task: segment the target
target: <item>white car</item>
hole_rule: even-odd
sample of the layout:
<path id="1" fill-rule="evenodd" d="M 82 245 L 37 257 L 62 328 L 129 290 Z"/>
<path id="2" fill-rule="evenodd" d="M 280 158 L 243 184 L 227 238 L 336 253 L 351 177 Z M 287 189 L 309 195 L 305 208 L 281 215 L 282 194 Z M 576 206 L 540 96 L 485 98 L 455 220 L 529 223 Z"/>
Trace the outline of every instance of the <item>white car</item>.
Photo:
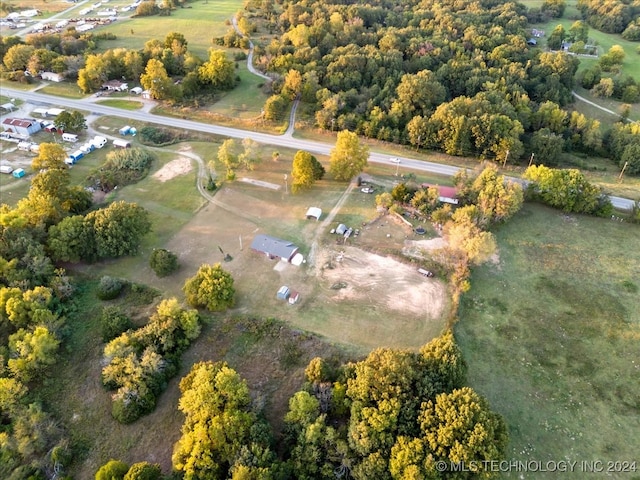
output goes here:
<path id="1" fill-rule="evenodd" d="M 361 192 L 369 194 L 374 193 L 374 188 L 369 186 L 361 188 Z"/>
<path id="2" fill-rule="evenodd" d="M 390 157 L 390 162 L 395 163 L 393 164 L 397 164 L 401 163 L 401 160 L 400 159 L 396 157 L 392 157 L 391 159 Z"/>

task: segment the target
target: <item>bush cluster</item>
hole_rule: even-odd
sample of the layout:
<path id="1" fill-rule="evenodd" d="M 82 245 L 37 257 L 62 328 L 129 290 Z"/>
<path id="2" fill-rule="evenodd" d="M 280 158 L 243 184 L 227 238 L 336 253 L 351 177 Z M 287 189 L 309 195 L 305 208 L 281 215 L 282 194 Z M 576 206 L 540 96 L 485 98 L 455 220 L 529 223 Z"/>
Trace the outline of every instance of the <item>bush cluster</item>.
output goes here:
<path id="1" fill-rule="evenodd" d="M 170 145 L 187 138 L 187 135 L 170 129 L 150 126 L 144 126 L 139 132 L 141 142 L 146 145 L 161 146 Z"/>
<path id="2" fill-rule="evenodd" d="M 120 294 L 127 283 L 121 279 L 104 275 L 100 280 L 98 288 L 96 292 L 96 296 L 101 300 L 111 300 L 117 298 Z"/>
<path id="3" fill-rule="evenodd" d="M 165 389 L 167 380 L 174 376 L 177 371 L 181 354 L 200 333 L 200 321 L 197 311 L 183 309 L 175 298 L 161 302 L 147 324 L 141 328 L 123 333 L 105 346 L 104 352 L 106 364 L 102 372 L 103 385 L 108 389 L 115 392 L 112 396 L 112 416 L 121 423 L 127 424 L 150 412 L 155 408 L 157 396 Z"/>
<path id="4" fill-rule="evenodd" d="M 145 177 L 155 157 L 152 153 L 146 150 L 137 148 L 123 149 L 110 152 L 107 156 L 104 164 L 93 174 L 89 176 L 89 182 L 107 193 L 117 186 L 122 186 L 138 182 Z"/>

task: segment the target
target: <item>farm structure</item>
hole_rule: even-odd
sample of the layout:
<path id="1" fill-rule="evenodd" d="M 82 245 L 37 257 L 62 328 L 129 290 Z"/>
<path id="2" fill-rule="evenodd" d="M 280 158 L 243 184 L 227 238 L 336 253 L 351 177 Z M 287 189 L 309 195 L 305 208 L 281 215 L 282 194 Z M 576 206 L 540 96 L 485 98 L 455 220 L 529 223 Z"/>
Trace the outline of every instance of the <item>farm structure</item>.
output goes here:
<path id="1" fill-rule="evenodd" d="M 454 205 L 458 205 L 459 201 L 457 197 L 457 190 L 453 187 L 435 185 L 427 183 L 423 183 L 421 186 L 424 188 L 428 188 L 433 187 L 438 189 L 439 201 L 445 203 L 453 204 Z"/>
<path id="2" fill-rule="evenodd" d="M 5 118 L 2 122 L 3 129 L 6 131 L 19 134 L 28 136 L 41 130 L 41 123 L 33 119 Z"/>
<path id="3" fill-rule="evenodd" d="M 64 79 L 63 75 L 53 72 L 43 72 L 39 75 L 41 76 L 42 80 L 56 82 L 62 82 Z"/>
<path id="4" fill-rule="evenodd" d="M 317 222 L 319 220 L 322 214 L 322 210 L 320 208 L 316 207 L 311 207 L 307 210 L 306 214 L 306 218 L 309 219 L 315 218 Z"/>
<path id="5" fill-rule="evenodd" d="M 271 259 L 279 258 L 285 261 L 290 262 L 297 253 L 299 248 L 291 242 L 267 235 L 259 234 L 253 239 L 251 246 L 253 250 L 264 254 Z"/>
<path id="6" fill-rule="evenodd" d="M 123 92 L 128 90 L 128 84 L 120 81 L 118 80 L 109 80 L 109 81 L 102 84 L 102 89 L 110 91 Z"/>

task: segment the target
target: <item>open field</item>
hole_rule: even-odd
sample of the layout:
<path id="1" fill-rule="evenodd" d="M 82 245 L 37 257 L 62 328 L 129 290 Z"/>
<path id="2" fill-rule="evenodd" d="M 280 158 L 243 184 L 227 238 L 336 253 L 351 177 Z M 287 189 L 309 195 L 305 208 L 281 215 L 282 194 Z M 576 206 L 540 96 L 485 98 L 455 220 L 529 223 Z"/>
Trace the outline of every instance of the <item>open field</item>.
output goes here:
<path id="1" fill-rule="evenodd" d="M 497 232 L 501 262 L 498 266 L 482 266 L 473 273 L 471 291 L 465 295 L 455 332 L 469 366 L 469 379 L 472 386 L 488 397 L 492 406 L 504 416 L 509 426 L 511 441 L 507 456 L 509 460 L 568 460 L 637 461 L 640 448 L 640 384 L 637 380 L 640 367 L 640 237 L 637 226 L 601 219 L 567 215 L 536 205 L 526 204 L 523 211 Z M 561 478 L 600 478 L 578 473 Z M 634 478 L 627 474 L 607 478 Z M 521 478 L 515 472 L 507 478 Z"/>
<path id="2" fill-rule="evenodd" d="M 123 109 L 128 110 L 137 110 L 142 108 L 143 104 L 138 101 L 134 101 L 121 98 L 115 98 L 109 99 L 101 100 L 97 103 L 109 106 Z"/>
<path id="3" fill-rule="evenodd" d="M 10 10 L 8 11 L 18 11 L 30 9 L 38 9 L 43 15 L 32 18 L 36 20 L 42 20 L 54 14 L 69 8 L 72 4 L 63 0 L 3 0 L 3 2 Z"/>
<path id="4" fill-rule="evenodd" d="M 95 30 L 97 32 L 107 31 L 117 35 L 117 40 L 100 42 L 100 51 L 122 47 L 130 49 L 142 49 L 148 40 L 154 38 L 161 40 L 170 32 L 179 32 L 183 34 L 188 42 L 188 50 L 204 60 L 208 58 L 208 49 L 213 47 L 212 38 L 224 35 L 232 26 L 226 24 L 238 10 L 242 9 L 242 3 L 238 0 L 200 0 L 188 2 L 184 8 L 177 8 L 167 17 L 157 16 L 129 18 Z"/>
<path id="5" fill-rule="evenodd" d="M 78 86 L 75 82 L 70 82 L 67 81 L 58 83 L 52 82 L 38 89 L 39 92 L 51 95 L 53 95 L 65 98 L 77 99 L 84 98 L 85 95 L 82 93 Z M 13 88 L 13 82 L 12 85 Z"/>

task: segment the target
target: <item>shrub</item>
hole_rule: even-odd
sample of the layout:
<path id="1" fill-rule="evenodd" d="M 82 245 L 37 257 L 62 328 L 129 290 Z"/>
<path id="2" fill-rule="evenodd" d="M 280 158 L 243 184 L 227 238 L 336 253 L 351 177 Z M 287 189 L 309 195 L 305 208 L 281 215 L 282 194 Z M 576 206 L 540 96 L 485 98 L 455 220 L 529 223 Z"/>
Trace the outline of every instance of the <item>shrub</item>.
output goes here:
<path id="1" fill-rule="evenodd" d="M 113 307 L 104 307 L 101 316 L 101 327 L 102 339 L 105 343 L 117 337 L 122 333 L 133 327 L 133 324 L 128 316 L 123 313 L 117 307 Z"/>
<path id="2" fill-rule="evenodd" d="M 150 266 L 154 271 L 158 277 L 165 277 L 176 271 L 179 267 L 177 255 L 170 251 L 165 249 L 154 249 L 150 257 Z"/>
<path id="3" fill-rule="evenodd" d="M 104 300 L 111 300 L 117 298 L 121 292 L 125 285 L 125 283 L 123 280 L 113 277 L 107 276 L 103 276 L 100 281 L 96 294 L 99 299 Z"/>
<path id="4" fill-rule="evenodd" d="M 104 164 L 98 171 L 89 176 L 89 181 L 99 187 L 104 191 L 110 191 L 116 186 L 120 185 L 122 186 L 138 182 L 145 177 L 155 157 L 152 153 L 146 150 L 138 148 L 133 148 L 129 149 L 122 149 L 110 152 L 107 156 Z"/>
<path id="5" fill-rule="evenodd" d="M 163 146 L 173 144 L 181 140 L 185 139 L 188 135 L 179 133 L 170 129 L 149 126 L 145 126 L 139 131 L 141 142 L 146 145 Z"/>
<path id="6" fill-rule="evenodd" d="M 95 476 L 95 480 L 122 480 L 129 469 L 129 466 L 124 462 L 112 459 L 101 467 L 97 472 Z"/>

